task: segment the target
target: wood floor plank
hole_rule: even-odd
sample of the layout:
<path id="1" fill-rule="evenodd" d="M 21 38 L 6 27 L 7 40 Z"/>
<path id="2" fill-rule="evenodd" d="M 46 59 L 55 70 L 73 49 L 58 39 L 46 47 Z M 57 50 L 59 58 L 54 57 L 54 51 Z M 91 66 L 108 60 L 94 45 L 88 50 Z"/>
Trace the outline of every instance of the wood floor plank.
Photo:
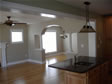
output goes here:
<path id="1" fill-rule="evenodd" d="M 48 57 L 46 60 L 46 64 L 38 64 L 32 63 L 26 62 L 28 63 L 19 64 L 11 66 L 7 67 L 9 68 L 1 69 L 0 67 L 0 84 L 64 84 L 64 71 L 53 68 L 48 67 L 49 64 L 51 64 L 61 61 L 65 60 L 67 58 L 63 55 L 59 55 L 61 56 Z M 110 75 L 108 79 L 109 79 L 109 84 L 112 84 L 112 76 Z"/>
<path id="2" fill-rule="evenodd" d="M 67 58 L 63 55 L 59 55 L 61 56 L 48 57 L 46 60 L 46 64 L 38 64 L 32 63 L 26 62 L 28 63 L 19 64 L 7 67 L 8 68 L 2 69 L 0 67 L 0 84 L 63 84 L 64 72 L 61 70 L 56 69 L 48 67 L 49 64 L 51 64 L 61 61 L 65 60 Z"/>

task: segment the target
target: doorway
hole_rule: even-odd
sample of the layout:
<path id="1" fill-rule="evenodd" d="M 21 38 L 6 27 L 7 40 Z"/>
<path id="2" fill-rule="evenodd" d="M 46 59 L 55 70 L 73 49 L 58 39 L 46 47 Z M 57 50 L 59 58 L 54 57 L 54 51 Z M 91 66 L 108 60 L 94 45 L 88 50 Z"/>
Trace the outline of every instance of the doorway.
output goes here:
<path id="1" fill-rule="evenodd" d="M 45 33 L 42 37 L 43 42 L 42 42 L 44 50 L 45 48 L 45 52 L 46 54 L 51 53 L 57 52 L 57 39 L 56 35 L 57 37 L 56 32 L 52 31 L 54 32 L 45 32 Z"/>

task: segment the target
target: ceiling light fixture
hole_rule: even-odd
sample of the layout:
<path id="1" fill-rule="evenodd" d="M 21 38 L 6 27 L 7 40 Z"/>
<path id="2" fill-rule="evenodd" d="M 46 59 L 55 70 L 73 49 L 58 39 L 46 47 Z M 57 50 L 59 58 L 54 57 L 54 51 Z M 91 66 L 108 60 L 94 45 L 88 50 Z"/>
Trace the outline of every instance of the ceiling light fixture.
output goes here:
<path id="1" fill-rule="evenodd" d="M 41 13 L 40 15 L 43 17 L 55 18 L 56 18 L 56 15 L 49 14 Z"/>
<path id="2" fill-rule="evenodd" d="M 11 9 L 10 11 L 13 13 L 21 13 L 21 11 L 16 9 Z"/>
<path id="3" fill-rule="evenodd" d="M 79 33 L 91 33 L 95 32 L 95 31 L 90 24 L 89 15 L 89 5 L 92 3 L 88 2 L 84 2 L 86 10 L 86 23 L 80 31 Z"/>

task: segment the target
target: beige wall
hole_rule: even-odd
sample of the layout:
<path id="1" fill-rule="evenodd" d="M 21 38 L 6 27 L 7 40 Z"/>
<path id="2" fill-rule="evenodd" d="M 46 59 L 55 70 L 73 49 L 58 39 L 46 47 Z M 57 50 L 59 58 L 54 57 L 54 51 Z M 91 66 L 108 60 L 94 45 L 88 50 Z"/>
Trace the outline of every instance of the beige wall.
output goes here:
<path id="1" fill-rule="evenodd" d="M 65 17 L 61 18 L 62 17 L 58 18 L 57 18 L 50 21 L 44 22 L 43 21 L 42 26 L 43 28 L 47 26 L 47 25 L 56 24 L 62 26 L 66 33 L 79 32 L 82 27 L 85 23 L 85 20 L 76 18 L 71 18 Z"/>
<path id="2" fill-rule="evenodd" d="M 80 30 L 85 23 L 85 20 L 74 18 L 69 18 L 65 17 L 67 18 L 58 18 L 54 20 L 47 22 L 43 23 L 43 25 L 44 27 L 49 24 L 49 25 L 52 24 L 56 24 L 62 26 L 66 33 L 67 33 L 68 37 L 68 38 L 64 40 L 64 45 L 63 43 L 64 47 L 64 50 L 68 52 L 71 51 L 70 44 L 70 40 L 69 42 L 70 38 L 70 33 L 75 33 L 75 32 L 79 34 L 77 36 L 78 51 L 76 51 L 82 55 L 88 55 L 88 51 L 89 53 L 88 48 L 88 44 L 89 46 L 88 41 L 88 34 L 84 34 L 78 33 Z M 83 44 L 84 47 L 83 48 L 81 47 Z"/>
<path id="3" fill-rule="evenodd" d="M 2 32 L 2 42 L 8 42 L 7 49 L 6 48 L 7 59 L 7 63 L 18 61 L 24 60 L 28 58 L 28 33 L 27 35 L 28 31 L 28 28 L 26 24 L 17 24 L 19 25 L 15 25 L 15 26 L 11 28 L 22 28 L 23 29 L 24 39 L 24 43 L 12 44 L 10 38 L 11 40 L 11 36 L 10 31 L 11 27 L 4 25 L 0 25 L 0 27 L 2 30 L 1 34 Z"/>
<path id="4" fill-rule="evenodd" d="M 88 51 L 89 46 L 88 39 L 88 34 L 86 33 L 79 33 L 78 36 L 78 51 L 79 55 L 88 56 L 89 54 L 89 49 Z"/>
<path id="5" fill-rule="evenodd" d="M 42 58 L 43 53 L 41 44 L 41 32 L 43 28 L 42 27 L 40 23 L 39 24 L 37 20 L 37 23 L 33 24 L 30 24 L 28 30 L 29 28 L 28 37 L 28 48 L 29 58 L 33 60 L 39 61 L 43 61 L 43 56 Z M 40 39 L 38 42 L 37 40 L 37 44 L 41 45 L 40 46 L 40 48 L 35 48 L 35 43 L 36 45 L 35 41 L 35 37 L 34 39 L 35 35 L 39 35 Z"/>
<path id="6" fill-rule="evenodd" d="M 0 50 L 0 63 L 1 63 L 2 51 L 1 47 Z"/>
<path id="7" fill-rule="evenodd" d="M 3 24 L 0 24 L 0 41 L 5 42 L 10 42 L 10 30 L 9 32 L 10 28 L 9 27 Z"/>
<path id="8" fill-rule="evenodd" d="M 63 4 L 59 2 L 55 1 L 52 2 L 48 0 L 46 2 L 46 4 L 44 4 L 45 2 L 41 0 L 39 0 L 39 2 L 35 4 L 35 2 L 30 3 L 30 1 L 26 2 L 22 1 L 24 0 L 19 1 L 21 0 L 7 0 L 5 1 L 9 1 L 25 4 L 29 4 L 29 5 L 38 7 L 42 8 L 49 9 L 57 11 L 65 12 L 66 13 L 73 14 L 79 16 L 84 16 L 85 14 L 84 15 L 84 10 L 81 10 L 77 8 L 71 7 L 73 6 Z M 97 54 L 98 56 L 102 56 L 102 50 L 103 46 L 102 48 L 103 44 L 98 40 L 103 40 L 102 35 L 103 34 L 102 31 L 103 33 L 102 29 L 103 25 L 102 22 L 102 18 L 99 17 L 101 16 L 96 16 L 98 15 L 91 13 L 94 15 L 91 15 L 95 18 L 93 19 L 96 19 L 96 27 L 97 33 L 96 38 L 97 36 L 96 40 L 97 38 Z M 73 31 L 77 28 L 78 32 L 80 29 L 81 28 L 83 27 L 80 25 L 80 21 L 78 20 L 76 21 L 77 25 L 73 26 L 75 25 L 72 26 L 72 25 L 69 25 L 69 20 L 65 20 L 66 24 L 65 22 L 64 26 L 65 24 L 64 28 L 66 25 L 66 32 Z M 56 23 L 61 24 L 63 20 L 60 22 L 56 21 Z M 76 27 L 78 26 L 78 23 L 80 27 Z M 42 27 L 43 28 L 46 26 Z M 71 26 L 72 28 L 69 27 Z M 36 31 L 39 32 L 41 31 Z M 51 23 L 53 23 L 52 21 Z M 54 5 L 51 5 L 52 4 Z"/>

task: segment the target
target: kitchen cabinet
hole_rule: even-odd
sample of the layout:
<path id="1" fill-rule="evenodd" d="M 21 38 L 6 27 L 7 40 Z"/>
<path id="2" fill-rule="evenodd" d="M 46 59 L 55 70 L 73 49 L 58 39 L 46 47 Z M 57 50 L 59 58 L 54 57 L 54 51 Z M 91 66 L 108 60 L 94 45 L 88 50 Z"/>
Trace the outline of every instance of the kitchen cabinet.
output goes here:
<path id="1" fill-rule="evenodd" d="M 73 72 L 65 71 L 65 84 L 108 84 L 108 78 L 107 80 L 108 74 L 108 62 L 105 63 L 100 65 L 92 69 L 85 73 L 77 73 Z"/>
<path id="2" fill-rule="evenodd" d="M 108 58 L 112 58 L 112 51 L 111 53 L 112 47 L 112 16 L 106 16 L 108 17 L 104 17 L 104 33 L 103 31 L 104 35 L 103 33 L 104 41 L 104 57 Z"/>
<path id="3" fill-rule="evenodd" d="M 80 74 L 77 73 L 65 71 L 65 84 L 72 84 L 76 83 L 77 84 L 87 84 L 87 80 L 86 82 L 87 78 L 86 73 L 82 74 L 78 73 Z"/>
<path id="4" fill-rule="evenodd" d="M 106 59 L 112 59 L 112 16 L 106 16 L 104 17 L 104 21 L 103 34 L 103 39 L 104 37 L 103 46 L 104 44 L 103 50 L 103 54 Z M 110 65 L 109 68 L 111 72 L 112 70 L 112 60 L 109 65 Z"/>
<path id="5" fill-rule="evenodd" d="M 100 77 L 100 72 L 99 74 L 100 70 L 100 67 L 99 66 L 89 71 L 87 77 L 88 75 L 88 84 L 101 84 L 99 83 Z"/>

